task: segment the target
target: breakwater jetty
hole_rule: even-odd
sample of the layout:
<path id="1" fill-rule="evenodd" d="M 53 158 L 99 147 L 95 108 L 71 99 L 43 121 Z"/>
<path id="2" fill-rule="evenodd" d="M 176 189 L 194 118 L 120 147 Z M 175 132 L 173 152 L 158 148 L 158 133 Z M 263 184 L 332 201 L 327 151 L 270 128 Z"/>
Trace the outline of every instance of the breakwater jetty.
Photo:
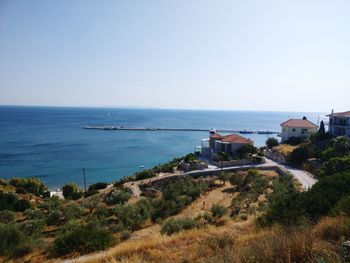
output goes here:
<path id="1" fill-rule="evenodd" d="M 187 128 L 142 128 L 134 127 L 112 126 L 85 126 L 84 129 L 100 130 L 113 131 L 169 131 L 190 132 L 207 132 L 211 131 L 211 129 L 207 129 Z M 224 133 L 230 133 L 251 134 L 279 134 L 279 132 L 275 131 L 268 131 L 270 130 L 265 131 L 243 130 L 220 129 L 219 129 L 216 129 L 217 132 Z"/>

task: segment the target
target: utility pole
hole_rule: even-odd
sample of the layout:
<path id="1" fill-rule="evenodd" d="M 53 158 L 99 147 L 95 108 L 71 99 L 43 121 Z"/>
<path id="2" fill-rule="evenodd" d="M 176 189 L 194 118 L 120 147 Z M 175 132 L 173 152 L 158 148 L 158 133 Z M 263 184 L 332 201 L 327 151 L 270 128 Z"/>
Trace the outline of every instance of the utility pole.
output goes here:
<path id="1" fill-rule="evenodd" d="M 85 193 L 87 191 L 86 184 L 86 179 L 85 168 L 82 168 L 84 179 L 84 183 Z"/>

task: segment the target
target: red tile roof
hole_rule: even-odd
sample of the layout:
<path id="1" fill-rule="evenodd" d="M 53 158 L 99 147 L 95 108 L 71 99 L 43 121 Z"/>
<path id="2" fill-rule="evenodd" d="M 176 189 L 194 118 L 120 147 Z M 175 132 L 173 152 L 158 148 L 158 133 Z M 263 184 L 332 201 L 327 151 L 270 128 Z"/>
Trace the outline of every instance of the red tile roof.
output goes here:
<path id="1" fill-rule="evenodd" d="M 308 120 L 302 119 L 290 119 L 287 121 L 282 123 L 281 126 L 288 127 L 308 128 L 315 128 L 319 127 L 317 125 L 313 123 Z"/>
<path id="2" fill-rule="evenodd" d="M 325 116 L 332 117 L 338 117 L 349 118 L 350 116 L 350 111 L 346 111 L 346 112 L 333 113 Z"/>
<path id="3" fill-rule="evenodd" d="M 215 134 L 211 134 L 210 137 L 211 138 L 215 139 L 220 140 L 224 137 L 217 133 L 213 133 Z"/>
<path id="4" fill-rule="evenodd" d="M 209 137 L 215 139 L 222 141 L 221 142 L 233 143 L 242 144 L 248 144 L 253 142 L 251 140 L 236 134 L 231 134 L 223 136 L 219 134 L 216 133 L 212 135 Z"/>

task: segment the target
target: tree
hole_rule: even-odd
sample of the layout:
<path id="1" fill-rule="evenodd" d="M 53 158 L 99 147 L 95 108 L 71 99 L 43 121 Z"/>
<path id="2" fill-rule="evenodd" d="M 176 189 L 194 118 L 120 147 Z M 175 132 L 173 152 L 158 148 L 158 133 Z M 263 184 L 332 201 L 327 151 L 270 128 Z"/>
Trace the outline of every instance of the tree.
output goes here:
<path id="1" fill-rule="evenodd" d="M 310 158 L 310 149 L 307 147 L 309 146 L 301 146 L 293 150 L 289 157 L 289 161 L 293 164 L 299 165 L 301 164 L 309 158 Z"/>
<path id="2" fill-rule="evenodd" d="M 250 144 L 246 144 L 244 145 L 240 148 L 237 151 L 238 154 L 240 158 L 246 158 L 250 155 L 257 153 L 257 148 L 253 146 L 255 145 Z"/>
<path id="3" fill-rule="evenodd" d="M 62 189 L 64 198 L 67 199 L 74 199 L 71 197 L 73 197 L 76 192 L 77 194 L 78 189 L 78 186 L 76 184 L 72 183 L 68 184 L 65 184 Z"/>
<path id="4" fill-rule="evenodd" d="M 279 145 L 279 143 L 277 139 L 273 137 L 271 137 L 266 140 L 266 144 L 267 148 L 271 149 L 272 148 Z"/>
<path id="5" fill-rule="evenodd" d="M 324 135 L 326 134 L 324 122 L 322 121 L 321 121 L 319 130 L 318 131 L 319 134 Z"/>
<path id="6" fill-rule="evenodd" d="M 323 164 L 320 171 L 320 175 L 323 176 L 330 176 L 335 174 L 338 173 L 346 171 L 350 171 L 350 157 L 335 157 L 337 158 L 332 158 L 328 161 Z"/>

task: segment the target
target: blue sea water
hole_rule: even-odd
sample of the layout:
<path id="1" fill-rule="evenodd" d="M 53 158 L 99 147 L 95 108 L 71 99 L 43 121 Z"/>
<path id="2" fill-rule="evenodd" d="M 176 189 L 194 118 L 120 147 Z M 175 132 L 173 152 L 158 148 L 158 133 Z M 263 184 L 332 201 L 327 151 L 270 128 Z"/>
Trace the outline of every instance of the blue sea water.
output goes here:
<path id="1" fill-rule="evenodd" d="M 207 132 L 153 131 L 107 131 L 82 129 L 87 125 L 115 125 L 129 127 L 184 128 L 256 130 L 280 130 L 280 123 L 292 117 L 300 118 L 304 115 L 317 124 L 318 117 L 325 118 L 323 113 L 269 112 L 237 111 L 172 110 L 148 109 L 90 108 L 36 107 L 0 106 L 0 177 L 8 178 L 13 176 L 24 177 L 36 176 L 43 180 L 51 189 L 57 188 L 68 182 L 73 182 L 83 185 L 82 167 L 86 170 L 88 184 L 100 181 L 111 182 L 139 170 L 141 165 L 148 168 L 193 151 L 195 146 L 200 145 L 201 139 L 208 137 Z M 245 135 L 253 140 L 256 146 L 264 145 L 267 135 Z"/>

